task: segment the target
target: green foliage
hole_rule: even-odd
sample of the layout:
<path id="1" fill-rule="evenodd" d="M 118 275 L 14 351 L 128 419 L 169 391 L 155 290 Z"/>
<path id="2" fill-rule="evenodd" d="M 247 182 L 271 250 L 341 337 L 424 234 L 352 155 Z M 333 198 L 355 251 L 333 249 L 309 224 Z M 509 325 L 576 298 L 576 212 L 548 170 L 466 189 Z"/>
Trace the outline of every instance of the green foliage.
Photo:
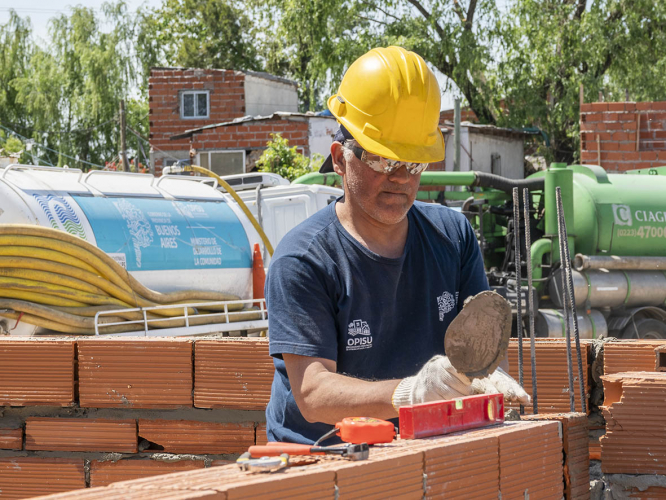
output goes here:
<path id="1" fill-rule="evenodd" d="M 268 142 L 266 148 L 257 162 L 256 165 L 261 172 L 270 172 L 275 173 L 291 181 L 303 175 L 318 171 L 323 161 L 322 155 L 315 154 L 312 159 L 306 157 L 297 151 L 297 146 L 290 147 L 287 139 L 278 134 L 271 134 L 271 141 Z"/>
<path id="2" fill-rule="evenodd" d="M 24 146 L 21 140 L 14 136 L 8 138 L 2 146 L 6 155 L 11 155 L 9 154 L 17 153 L 23 150 Z"/>
<path id="3" fill-rule="evenodd" d="M 258 58 L 253 24 L 244 9 L 244 3 L 232 0 L 165 0 L 161 7 L 143 12 L 140 39 L 140 44 L 148 49 L 144 60 L 165 65 L 174 65 L 184 67 L 254 70 L 261 68 Z"/>

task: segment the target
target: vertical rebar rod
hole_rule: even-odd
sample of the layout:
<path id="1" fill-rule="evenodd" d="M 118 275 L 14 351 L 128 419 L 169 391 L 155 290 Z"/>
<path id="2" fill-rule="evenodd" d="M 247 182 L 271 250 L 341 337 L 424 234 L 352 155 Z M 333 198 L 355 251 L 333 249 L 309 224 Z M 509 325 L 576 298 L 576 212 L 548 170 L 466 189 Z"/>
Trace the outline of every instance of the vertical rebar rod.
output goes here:
<path id="1" fill-rule="evenodd" d="M 524 216 L 525 226 L 525 242 L 526 250 L 525 259 L 527 264 L 528 304 L 529 327 L 530 339 L 530 352 L 532 380 L 532 396 L 533 414 L 538 414 L 537 382 L 536 363 L 535 340 L 534 308 L 533 281 L 531 259 L 531 248 L 530 207 L 531 207 L 529 190 L 526 187 L 523 191 Z"/>
<path id="2" fill-rule="evenodd" d="M 568 291 L 565 268 L 566 263 L 564 254 L 565 250 L 564 242 L 566 238 L 566 229 L 561 194 L 561 189 L 558 185 L 556 189 L 556 200 L 558 224 L 558 233 L 561 269 L 562 298 L 565 326 L 568 377 L 569 385 L 570 411 L 575 412 L 575 400 L 572 363 L 571 348 L 571 311 L 568 306 Z"/>
<path id="3" fill-rule="evenodd" d="M 586 393 L 584 384 L 579 332 L 579 327 L 578 323 L 573 284 L 573 279 L 571 265 L 571 257 L 569 252 L 568 237 L 568 233 L 566 228 L 566 224 L 563 216 L 563 230 L 564 238 L 563 240 L 564 254 L 561 254 L 561 261 L 565 263 L 564 267 L 566 278 L 567 293 L 571 314 L 577 358 L 577 363 L 579 386 L 579 390 L 581 402 L 581 411 L 586 414 Z"/>
<path id="4" fill-rule="evenodd" d="M 513 217 L 514 225 L 513 229 L 514 239 L 514 252 L 516 272 L 517 320 L 518 354 L 518 363 L 519 383 L 522 388 L 524 386 L 523 371 L 522 316 L 522 293 L 521 272 L 520 217 L 520 211 L 519 192 L 518 188 L 513 188 Z M 524 407 L 521 403 L 520 408 L 520 414 L 524 414 Z"/>

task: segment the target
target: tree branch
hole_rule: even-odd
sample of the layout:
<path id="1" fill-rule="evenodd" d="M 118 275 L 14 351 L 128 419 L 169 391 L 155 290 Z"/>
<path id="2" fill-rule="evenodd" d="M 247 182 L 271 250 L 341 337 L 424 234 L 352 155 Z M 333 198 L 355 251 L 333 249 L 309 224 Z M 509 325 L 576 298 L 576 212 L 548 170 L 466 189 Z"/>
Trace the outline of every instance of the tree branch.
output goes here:
<path id="1" fill-rule="evenodd" d="M 386 23 L 386 22 L 364 16 L 358 15 L 357 17 L 360 19 L 372 22 L 374 22 L 387 26 L 389 26 L 389 23 Z"/>
<path id="2" fill-rule="evenodd" d="M 454 11 L 458 16 L 460 20 L 463 25 L 466 21 L 464 12 L 461 6 L 458 1 L 459 0 L 453 0 L 453 9 Z"/>
<path id="3" fill-rule="evenodd" d="M 414 6 L 423 16 L 426 20 L 432 23 L 436 32 L 443 41 L 444 38 L 444 32 L 440 25 L 433 19 L 431 14 L 424 8 L 418 0 L 408 0 L 408 2 Z"/>
<path id="4" fill-rule="evenodd" d="M 374 9 L 381 11 L 385 16 L 390 17 L 397 21 L 401 22 L 403 20 L 402 19 L 387 11 L 375 4 L 367 2 L 364 2 L 364 5 L 366 5 Z"/>
<path id="5" fill-rule="evenodd" d="M 470 0 L 470 3 L 468 8 L 466 17 L 465 22 L 465 30 L 471 30 L 472 28 L 475 11 L 477 3 L 477 0 Z"/>
<path id="6" fill-rule="evenodd" d="M 578 0 L 576 9 L 574 12 L 574 19 L 579 20 L 581 19 L 582 15 L 585 10 L 586 4 L 586 0 Z"/>

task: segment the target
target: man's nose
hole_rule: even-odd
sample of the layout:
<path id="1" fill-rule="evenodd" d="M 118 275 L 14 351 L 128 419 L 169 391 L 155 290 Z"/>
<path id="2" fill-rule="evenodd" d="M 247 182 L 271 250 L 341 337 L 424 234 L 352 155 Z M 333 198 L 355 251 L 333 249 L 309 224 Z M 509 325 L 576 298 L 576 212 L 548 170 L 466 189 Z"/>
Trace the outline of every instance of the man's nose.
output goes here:
<path id="1" fill-rule="evenodd" d="M 403 165 L 402 165 L 387 176 L 391 182 L 403 184 L 410 181 L 411 174 L 407 170 L 407 168 Z"/>

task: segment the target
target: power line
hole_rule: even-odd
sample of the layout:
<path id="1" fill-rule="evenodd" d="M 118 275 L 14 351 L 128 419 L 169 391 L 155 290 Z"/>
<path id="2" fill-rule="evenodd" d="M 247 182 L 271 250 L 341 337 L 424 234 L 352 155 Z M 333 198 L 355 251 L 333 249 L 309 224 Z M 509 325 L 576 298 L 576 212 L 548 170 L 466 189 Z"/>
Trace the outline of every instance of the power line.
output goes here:
<path id="1" fill-rule="evenodd" d="M 42 144 L 38 143 L 33 140 L 21 135 L 14 131 L 0 124 L 0 128 L 1 128 L 8 132 L 12 133 L 26 141 L 33 141 L 33 144 L 38 146 L 46 150 L 62 156 L 69 159 L 85 164 L 96 167 L 100 168 L 104 168 L 103 166 L 72 157 L 61 152 L 52 149 L 47 147 Z"/>

